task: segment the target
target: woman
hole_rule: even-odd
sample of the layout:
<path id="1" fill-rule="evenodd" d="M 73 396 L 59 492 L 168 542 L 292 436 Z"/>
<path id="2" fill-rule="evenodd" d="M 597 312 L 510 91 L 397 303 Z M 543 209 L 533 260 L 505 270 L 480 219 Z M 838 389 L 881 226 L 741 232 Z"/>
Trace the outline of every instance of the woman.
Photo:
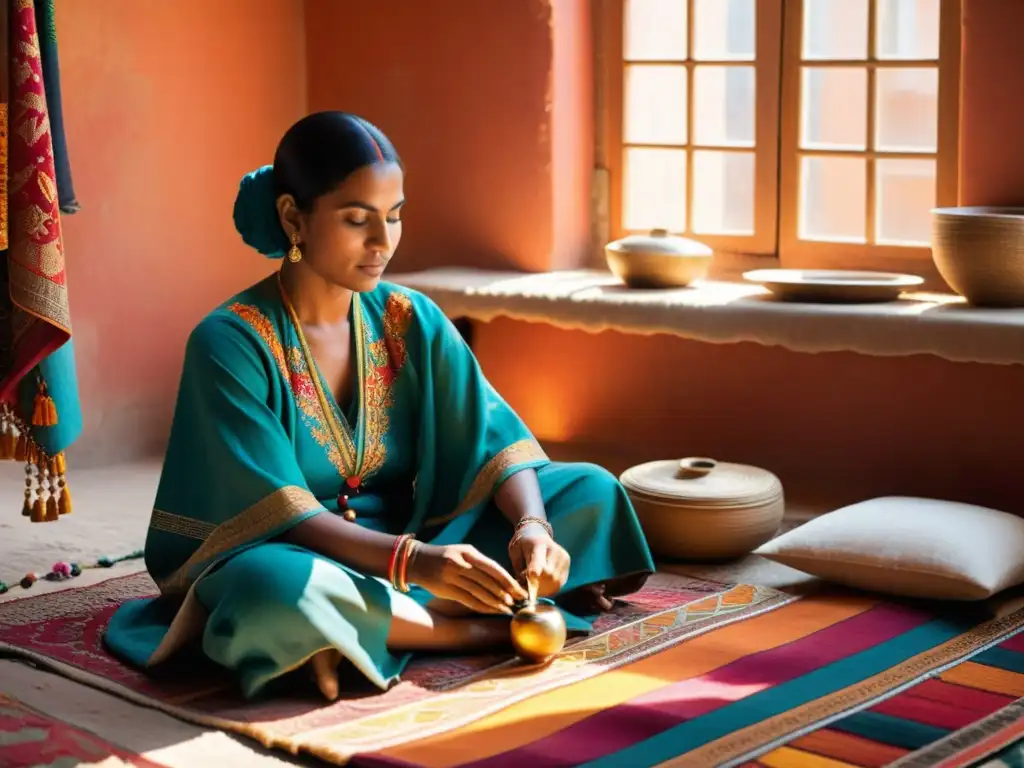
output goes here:
<path id="1" fill-rule="evenodd" d="M 146 546 L 146 566 L 161 588 L 161 598 L 124 604 L 111 620 L 105 639 L 115 653 L 143 667 L 157 664 L 195 638 L 207 656 L 236 673 L 247 696 L 257 695 L 270 681 L 308 663 L 323 695 L 338 697 L 338 665 L 345 658 L 381 689 L 393 683 L 414 651 L 466 651 L 508 645 L 511 607 L 526 598 L 525 584 L 562 606 L 570 630 L 588 631 L 586 617 L 611 607 L 610 597 L 638 590 L 654 566 L 634 512 L 618 481 L 598 466 L 551 464 L 518 416 L 486 381 L 468 347 L 438 308 L 422 294 L 380 281 L 400 240 L 404 172 L 393 146 L 375 126 L 347 113 L 329 112 L 307 116 L 285 133 L 272 165 L 244 178 L 236 201 L 235 222 L 245 242 L 267 256 L 286 257 L 280 272 L 228 301 L 199 324 L 188 342 L 173 426 Z"/>

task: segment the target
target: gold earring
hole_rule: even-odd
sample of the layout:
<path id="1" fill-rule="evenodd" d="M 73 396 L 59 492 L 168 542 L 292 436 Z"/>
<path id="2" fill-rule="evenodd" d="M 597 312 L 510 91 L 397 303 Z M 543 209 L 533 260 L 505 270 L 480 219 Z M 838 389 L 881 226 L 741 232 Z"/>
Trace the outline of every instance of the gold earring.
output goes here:
<path id="1" fill-rule="evenodd" d="M 297 232 L 293 232 L 290 237 L 291 243 L 291 247 L 287 253 L 288 260 L 292 263 L 298 263 L 302 258 L 302 253 L 298 246 L 299 240 L 299 236 Z"/>

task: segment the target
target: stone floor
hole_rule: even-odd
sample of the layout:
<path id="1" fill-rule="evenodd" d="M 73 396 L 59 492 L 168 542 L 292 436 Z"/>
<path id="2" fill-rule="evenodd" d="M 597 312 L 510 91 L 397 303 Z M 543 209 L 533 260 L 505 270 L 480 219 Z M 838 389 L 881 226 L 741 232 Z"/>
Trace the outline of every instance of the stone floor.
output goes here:
<path id="1" fill-rule="evenodd" d="M 56 561 L 67 558 L 93 562 L 100 556 L 121 556 L 143 547 L 161 465 L 154 461 L 93 470 L 73 471 L 69 474 L 69 487 L 73 501 L 73 512 L 54 523 L 32 524 L 20 515 L 23 477 L 23 468 L 12 462 L 0 462 L 0 503 L 9 508 L 0 507 L 0 579 L 10 582 L 33 570 L 47 570 Z M 39 585 L 40 590 L 55 587 L 45 583 Z"/>
<path id="2" fill-rule="evenodd" d="M 5 513 L 0 509 L 0 580 L 17 581 L 27 570 L 46 571 L 58 559 L 92 561 L 101 556 L 120 556 L 142 547 L 159 474 L 158 463 L 142 463 L 74 473 L 71 477 L 74 513 L 53 524 L 31 524 L 19 515 L 22 475 L 18 467 L 0 463 L 0 500 L 12 507 Z M 27 703 L 173 768 L 260 768 L 270 766 L 321 764 L 255 748 L 251 742 L 220 732 L 195 726 L 17 662 L 0 661 L 0 689 Z M 803 574 L 752 556 L 738 563 L 714 567 L 691 566 L 664 569 L 729 581 L 745 581 L 783 588 L 805 581 Z M 75 587 L 141 569 L 141 561 L 131 561 L 111 568 L 89 571 L 74 581 Z M 43 581 L 33 588 L 33 594 L 63 587 Z M 19 588 L 0 600 L 26 596 Z"/>

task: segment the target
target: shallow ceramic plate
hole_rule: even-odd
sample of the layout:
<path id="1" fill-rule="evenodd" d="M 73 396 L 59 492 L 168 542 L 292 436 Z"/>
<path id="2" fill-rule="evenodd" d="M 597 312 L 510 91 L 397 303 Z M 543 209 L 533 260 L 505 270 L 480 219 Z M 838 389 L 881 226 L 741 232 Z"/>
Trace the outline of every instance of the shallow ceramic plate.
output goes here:
<path id="1" fill-rule="evenodd" d="M 745 272 L 743 276 L 746 280 L 761 284 L 782 299 L 827 302 L 875 302 L 896 300 L 901 292 L 923 284 L 923 278 L 913 275 L 882 272 L 843 270 L 762 269 Z"/>

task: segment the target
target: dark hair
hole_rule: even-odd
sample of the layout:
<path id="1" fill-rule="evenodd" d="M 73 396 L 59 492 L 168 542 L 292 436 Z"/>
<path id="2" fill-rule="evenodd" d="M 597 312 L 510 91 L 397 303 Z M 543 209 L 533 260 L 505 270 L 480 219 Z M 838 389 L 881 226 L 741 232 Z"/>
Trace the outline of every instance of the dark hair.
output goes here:
<path id="1" fill-rule="evenodd" d="M 276 206 L 277 198 L 287 193 L 293 196 L 300 211 L 309 212 L 318 198 L 336 189 L 347 177 L 360 168 L 379 163 L 395 163 L 401 166 L 401 161 L 393 145 L 383 132 L 360 116 L 338 111 L 325 111 L 306 116 L 293 125 L 282 138 L 275 153 L 274 164 L 248 174 L 241 182 L 234 208 L 235 224 L 244 241 L 264 255 L 275 257 L 283 256 L 289 245 L 279 221 Z"/>
<path id="2" fill-rule="evenodd" d="M 305 212 L 311 210 L 317 198 L 332 191 L 352 173 L 362 167 L 378 163 L 401 163 L 393 145 L 377 127 L 360 117 L 345 112 L 329 111 L 311 114 L 294 124 L 283 136 L 275 153 L 273 178 L 276 195 L 290 194 L 295 198 L 297 206 Z"/>

